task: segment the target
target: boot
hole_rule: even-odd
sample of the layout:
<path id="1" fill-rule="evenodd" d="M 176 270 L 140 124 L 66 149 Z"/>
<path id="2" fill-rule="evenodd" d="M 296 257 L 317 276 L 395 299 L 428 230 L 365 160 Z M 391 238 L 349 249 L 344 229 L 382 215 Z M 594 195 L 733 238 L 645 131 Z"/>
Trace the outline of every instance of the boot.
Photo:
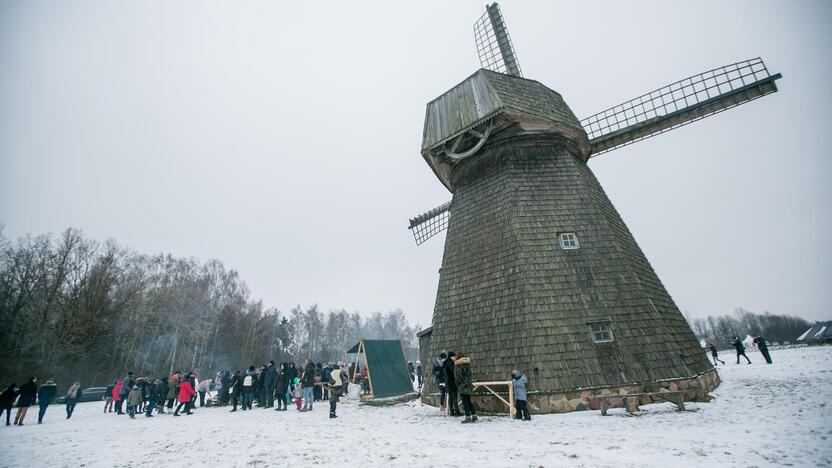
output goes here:
<path id="1" fill-rule="evenodd" d="M 332 411 L 329 415 L 329 418 L 332 419 L 337 418 L 337 415 L 333 412 Z"/>
<path id="2" fill-rule="evenodd" d="M 460 422 L 463 424 L 470 423 L 472 422 L 472 418 L 470 416 L 466 416 L 464 420 Z"/>
<path id="3" fill-rule="evenodd" d="M 476 414 L 473 414 L 471 418 L 471 422 L 474 423 L 478 421 L 478 418 Z"/>

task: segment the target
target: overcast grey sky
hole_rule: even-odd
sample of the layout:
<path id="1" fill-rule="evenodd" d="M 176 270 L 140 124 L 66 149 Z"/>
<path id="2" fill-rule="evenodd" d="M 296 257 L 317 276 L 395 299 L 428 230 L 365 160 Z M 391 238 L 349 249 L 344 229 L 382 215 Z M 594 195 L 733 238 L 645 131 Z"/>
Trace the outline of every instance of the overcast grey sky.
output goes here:
<path id="1" fill-rule="evenodd" d="M 0 1 L 0 216 L 7 238 L 77 228 L 96 239 L 114 238 L 138 252 L 218 259 L 241 273 L 255 296 L 284 311 L 297 304 L 371 312 L 401 307 L 413 323 L 430 324 L 445 236 L 415 247 L 406 220 L 451 198 L 419 155 L 425 104 L 478 69 L 471 24 L 485 11 L 483 1 L 390 2 Z M 703 121 L 593 159 L 590 164 L 679 307 L 691 316 L 727 313 L 737 307 L 832 320 L 830 203 L 832 167 L 825 138 L 830 128 L 832 57 L 832 1 L 572 2 L 503 1 L 501 6 L 525 75 L 561 92 L 579 119 L 678 79 L 740 60 L 761 56 L 772 71 L 784 73 L 778 93 Z"/>

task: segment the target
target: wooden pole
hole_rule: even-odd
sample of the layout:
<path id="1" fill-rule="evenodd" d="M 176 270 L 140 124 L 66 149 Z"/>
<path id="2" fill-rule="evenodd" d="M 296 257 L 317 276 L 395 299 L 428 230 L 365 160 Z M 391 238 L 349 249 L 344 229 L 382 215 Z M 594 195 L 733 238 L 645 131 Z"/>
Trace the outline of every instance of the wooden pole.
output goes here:
<path id="1" fill-rule="evenodd" d="M 374 393 L 371 375 L 366 354 L 366 348 L 364 348 L 365 363 L 365 367 L 367 371 L 369 384 L 370 393 L 371 397 L 375 398 L 374 397 Z M 362 340 L 362 346 L 363 344 L 363 338 Z"/>
<path id="2" fill-rule="evenodd" d="M 509 415 L 510 417 L 514 417 L 516 412 L 515 405 L 513 385 L 513 381 L 508 385 L 509 401 Z"/>

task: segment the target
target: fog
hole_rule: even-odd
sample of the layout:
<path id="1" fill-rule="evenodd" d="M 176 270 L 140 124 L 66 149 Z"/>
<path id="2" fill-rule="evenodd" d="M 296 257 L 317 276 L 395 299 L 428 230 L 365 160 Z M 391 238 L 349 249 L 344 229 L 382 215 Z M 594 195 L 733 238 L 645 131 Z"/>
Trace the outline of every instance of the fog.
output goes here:
<path id="1" fill-rule="evenodd" d="M 220 260 L 238 272 L 265 304 L 286 311 L 299 304 L 367 313 L 401 308 L 412 323 L 430 324 L 445 237 L 439 236 L 417 248 L 407 227 L 408 219 L 451 198 L 419 155 L 425 104 L 478 69 L 472 24 L 484 12 L 484 2 L 240 2 L 0 1 L 0 221 L 8 238 L 75 228 L 96 239 L 113 238 L 139 252 Z M 832 166 L 823 138 L 829 128 L 832 6 L 829 2 L 531 2 L 505 1 L 500 4 L 525 75 L 561 92 L 579 119 L 681 78 L 759 55 L 773 72 L 783 73 L 780 92 L 703 121 L 595 158 L 589 163 L 679 307 L 690 317 L 727 313 L 739 306 L 752 311 L 799 315 L 810 320 L 830 319 L 832 260 L 828 179 Z"/>

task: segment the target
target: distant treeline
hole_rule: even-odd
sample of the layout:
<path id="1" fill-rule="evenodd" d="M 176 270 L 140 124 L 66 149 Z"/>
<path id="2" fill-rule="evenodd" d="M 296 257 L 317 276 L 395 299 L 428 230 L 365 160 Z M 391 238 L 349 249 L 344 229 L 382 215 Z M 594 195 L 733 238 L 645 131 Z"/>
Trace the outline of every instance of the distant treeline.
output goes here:
<path id="1" fill-rule="evenodd" d="M 757 336 L 762 336 L 770 343 L 794 342 L 796 338 L 810 327 L 810 323 L 801 318 L 793 316 L 772 314 L 768 312 L 760 314 L 737 308 L 732 315 L 709 316 L 705 318 L 696 318 L 689 321 L 694 332 L 698 339 L 704 339 L 715 343 L 718 348 L 728 348 L 732 337 L 737 336 L 743 339 L 748 335 Z"/>
<path id="2" fill-rule="evenodd" d="M 166 376 L 172 371 L 200 369 L 203 376 L 222 370 L 233 370 L 274 360 L 301 362 L 307 356 L 318 362 L 344 360 L 344 352 L 360 338 L 402 339 L 407 357 L 417 357 L 416 327 L 410 327 L 401 309 L 384 314 L 376 312 L 368 317 L 342 310 L 323 313 L 316 306 L 295 308 L 285 314 L 250 298 L 249 290 L 235 270 L 227 270 L 220 261 L 201 262 L 164 255 L 149 256 L 134 253 L 113 241 L 101 243 L 85 238 L 78 230 L 69 229 L 57 238 L 47 235 L 23 237 L 14 242 L 0 235 L 0 385 L 23 382 L 27 377 L 55 378 L 62 389 L 77 379 L 85 386 L 104 385 L 129 370 L 139 375 Z"/>

